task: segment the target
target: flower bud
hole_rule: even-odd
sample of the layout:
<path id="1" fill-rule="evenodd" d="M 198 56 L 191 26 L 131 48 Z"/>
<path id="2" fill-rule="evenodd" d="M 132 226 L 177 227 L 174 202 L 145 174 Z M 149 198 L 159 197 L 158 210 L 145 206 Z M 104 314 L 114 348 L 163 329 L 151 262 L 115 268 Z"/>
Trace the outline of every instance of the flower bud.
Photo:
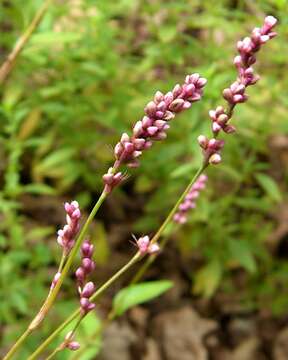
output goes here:
<path id="1" fill-rule="evenodd" d="M 219 164 L 221 162 L 221 158 L 220 154 L 216 153 L 212 155 L 211 156 L 209 159 L 209 163 L 215 165 Z"/>
<path id="2" fill-rule="evenodd" d="M 160 250 L 160 248 L 158 244 L 156 243 L 151 244 L 148 248 L 148 252 L 150 255 L 158 253 Z"/>
<path id="3" fill-rule="evenodd" d="M 150 101 L 146 106 L 144 110 L 147 115 L 153 117 L 157 109 L 157 107 L 155 103 L 153 102 L 155 101 Z"/>
<path id="4" fill-rule="evenodd" d="M 87 283 L 84 287 L 81 293 L 81 297 L 85 298 L 89 298 L 93 293 L 95 289 L 95 287 L 94 283 L 90 281 L 90 282 Z"/>
<path id="5" fill-rule="evenodd" d="M 78 350 L 80 348 L 80 344 L 76 341 L 72 341 L 72 342 L 67 343 L 66 347 L 71 350 L 74 351 Z"/>
<path id="6" fill-rule="evenodd" d="M 202 135 L 199 135 L 197 139 L 200 146 L 204 149 L 206 149 L 208 145 L 208 140 L 206 136 Z"/>

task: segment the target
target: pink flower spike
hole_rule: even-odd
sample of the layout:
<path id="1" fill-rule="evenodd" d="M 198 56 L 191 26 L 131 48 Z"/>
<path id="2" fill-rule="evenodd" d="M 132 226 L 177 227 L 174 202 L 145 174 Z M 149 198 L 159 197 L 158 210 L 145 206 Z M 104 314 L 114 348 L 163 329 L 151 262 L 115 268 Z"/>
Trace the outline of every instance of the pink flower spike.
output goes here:
<path id="1" fill-rule="evenodd" d="M 62 229 L 58 230 L 57 235 L 58 233 L 57 242 L 63 249 L 64 254 L 67 256 L 71 250 L 75 243 L 74 239 L 79 229 L 80 225 L 80 221 L 81 213 L 79 207 L 78 201 L 73 201 L 69 204 L 67 201 L 64 205 L 64 207 L 66 214 L 66 220 L 67 224 Z"/>
<path id="2" fill-rule="evenodd" d="M 140 120 L 136 122 L 133 128 L 133 134 L 130 138 L 125 132 L 122 136 L 120 140 L 114 148 L 115 162 L 113 170 L 109 169 L 107 173 L 102 177 L 105 185 L 105 192 L 110 193 L 114 187 L 118 185 L 120 181 L 116 183 L 114 172 L 122 165 L 127 165 L 130 167 L 135 167 L 139 166 L 139 161 L 134 161 L 143 154 L 139 152 L 150 148 L 153 142 L 163 140 L 167 137 L 167 130 L 170 128 L 167 122 L 172 120 L 179 112 L 186 110 L 191 107 L 192 103 L 201 99 L 203 92 L 203 88 L 208 80 L 201 78 L 199 74 L 192 74 L 185 77 L 185 83 L 181 85 L 177 84 L 172 90 L 164 94 L 159 91 L 156 92 L 153 99 L 145 106 L 144 111 L 146 115 Z"/>
<path id="3" fill-rule="evenodd" d="M 196 206 L 195 200 L 199 197 L 199 192 L 204 189 L 208 178 L 206 175 L 203 174 L 199 176 L 199 177 L 190 189 L 190 190 L 180 205 L 179 204 L 178 210 L 175 214 L 173 218 L 174 222 L 178 223 L 179 224 L 184 224 L 187 220 L 187 214 L 189 210 L 195 208 Z"/>

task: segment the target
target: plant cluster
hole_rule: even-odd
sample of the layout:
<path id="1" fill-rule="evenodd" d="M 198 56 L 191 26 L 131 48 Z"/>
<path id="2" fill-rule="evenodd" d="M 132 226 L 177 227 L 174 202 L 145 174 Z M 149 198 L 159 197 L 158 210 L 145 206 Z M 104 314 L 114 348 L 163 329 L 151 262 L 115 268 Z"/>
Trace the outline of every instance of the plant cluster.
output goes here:
<path id="1" fill-rule="evenodd" d="M 159 251 L 163 251 L 169 237 L 163 237 L 163 233 L 171 222 L 185 223 L 188 209 L 195 207 L 194 199 L 199 195 L 199 190 L 204 188 L 207 177 L 201 174 L 210 165 L 218 165 L 221 161 L 221 152 L 224 146 L 224 141 L 217 138 L 221 131 L 228 134 L 234 133 L 236 129 L 230 123 L 236 105 L 247 101 L 246 87 L 253 85 L 259 80 L 259 76 L 254 74 L 252 66 L 256 61 L 255 55 L 265 43 L 276 35 L 273 29 L 278 21 L 272 16 L 267 16 L 262 27 L 253 29 L 251 36 L 237 43 L 239 55 L 235 57 L 234 62 L 238 72 L 238 77 L 229 88 L 224 89 L 223 96 L 227 103 L 226 107 L 219 107 L 209 112 L 212 123 L 212 133 L 214 137 L 210 139 L 203 135 L 198 136 L 198 143 L 202 149 L 203 157 L 202 163 L 189 183 L 153 237 L 145 235 L 136 240 L 137 252 L 129 261 L 101 286 L 97 288 L 91 280 L 87 282 L 87 278 L 95 268 L 95 264 L 92 258 L 94 247 L 89 241 L 85 240 L 91 224 L 99 209 L 114 188 L 124 181 L 125 177 L 118 169 L 123 166 L 134 167 L 140 166 L 138 159 L 143 150 L 150 148 L 154 140 L 164 140 L 167 136 L 166 132 L 169 128 L 168 122 L 174 118 L 177 113 L 190 108 L 192 103 L 201 99 L 207 81 L 198 74 L 187 75 L 183 85 L 178 84 L 169 92 L 165 94 L 157 91 L 153 100 L 148 103 L 144 110 L 146 115 L 134 125 L 132 137 L 124 133 L 114 149 L 115 160 L 114 164 L 103 177 L 104 185 L 103 190 L 81 230 L 79 223 L 81 215 L 78 202 L 65 203 L 66 220 L 67 224 L 58 233 L 57 243 L 62 247 L 62 257 L 47 296 L 40 309 L 25 331 L 6 355 L 4 359 L 10 359 L 19 349 L 28 336 L 35 332 L 46 318 L 56 299 L 62 285 L 68 274 L 79 251 L 81 255 L 81 264 L 75 273 L 80 302 L 79 308 L 68 317 L 33 353 L 28 359 L 34 359 L 50 344 L 52 340 L 74 320 L 76 321 L 62 343 L 48 356 L 49 360 L 64 349 L 77 350 L 81 346 L 75 339 L 75 334 L 82 321 L 95 307 L 95 302 L 101 294 L 137 263 L 146 257 L 146 260 L 135 275 L 131 285 L 117 295 L 109 319 L 121 314 L 131 306 L 157 296 L 170 287 L 165 284 L 154 293 L 150 290 L 149 295 L 135 300 L 131 294 L 137 287 L 136 283 L 140 280 L 150 264 L 156 259 Z"/>
<path id="2" fill-rule="evenodd" d="M 95 247 L 93 258 L 98 270 L 92 272 L 86 282 L 92 281 L 98 286 L 102 273 L 118 264 L 117 257 L 128 260 L 134 248 L 125 246 L 133 232 L 143 252 L 147 250 L 153 235 L 179 196 L 179 190 L 185 187 L 203 159 L 196 140 L 198 134 L 208 134 L 207 110 L 215 131 L 227 120 L 219 103 L 219 90 L 234 82 L 235 71 L 231 64 L 234 40 L 261 20 L 261 14 L 272 13 L 279 21 L 278 30 L 281 35 L 259 54 L 257 68 L 264 76 L 258 84 L 249 88 L 249 102 L 235 108 L 233 119 L 227 126 L 237 126 L 237 136 L 229 136 L 222 151 L 217 151 L 222 163 L 216 170 L 208 168 L 205 173 L 210 177 L 205 190 L 197 200 L 197 210 L 186 214 L 186 225 L 170 224 L 153 246 L 158 251 L 146 257 L 150 264 L 157 259 L 161 263 L 144 276 L 151 280 L 167 261 L 165 243 L 173 237 L 173 255 L 191 266 L 185 267 L 187 284 L 191 283 L 191 299 L 198 295 L 208 297 L 237 292 L 239 301 L 245 309 L 272 311 L 276 315 L 287 313 L 287 257 L 281 246 L 285 244 L 285 206 L 281 204 L 287 185 L 287 165 L 285 151 L 285 137 L 288 133 L 287 120 L 287 27 L 285 1 L 269 0 L 248 3 L 219 0 L 211 8 L 211 0 L 188 0 L 143 2 L 120 0 L 116 3 L 74 0 L 64 2 L 44 1 L 49 7 L 23 48 L 5 82 L 1 84 L 0 124 L 0 211 L 1 215 L 0 250 L 1 277 L 0 312 L 2 356 L 25 328 L 41 302 L 45 299 L 54 275 L 53 288 L 59 279 L 58 270 L 61 256 L 54 231 L 64 227 L 61 203 L 76 198 L 81 208 L 81 224 L 85 219 L 103 185 L 102 176 L 111 165 L 112 149 L 122 132 L 134 136 L 129 131 L 132 122 L 143 118 L 143 106 L 159 88 L 165 95 L 187 73 L 197 72 L 208 79 L 204 97 L 167 124 L 171 129 L 165 142 L 159 141 L 141 157 L 141 167 L 131 170 L 122 165 L 120 171 L 126 180 L 117 187 L 97 218 L 89 227 L 89 240 Z M 42 1 L 15 1 L 0 3 L 0 64 L 4 63 L 18 38 L 22 36 L 41 7 Z M 82 266 L 79 259 L 65 277 L 60 296 L 40 330 L 29 336 L 18 354 L 20 358 L 27 358 L 35 349 L 79 304 L 79 292 L 75 285 L 75 269 Z M 73 355 L 80 354 L 88 347 L 92 358 L 99 349 L 95 344 L 100 332 L 96 311 L 92 311 L 81 323 L 73 341 L 78 341 L 82 347 Z M 171 282 L 150 281 L 134 285 L 133 295 L 138 298 L 170 288 Z M 112 300 L 117 316 L 126 311 L 125 288 Z M 241 290 L 234 282 L 240 271 L 246 281 Z M 59 343 L 57 338 L 47 347 L 51 352 Z M 69 351 L 62 351 L 60 358 L 74 357 Z M 60 343 L 68 333 L 66 329 L 59 333 Z M 117 285 L 127 283 L 129 273 Z M 225 135 L 220 128 L 218 140 Z M 126 230 L 114 233 L 117 228 Z M 93 338 L 93 346 L 88 346 Z"/>

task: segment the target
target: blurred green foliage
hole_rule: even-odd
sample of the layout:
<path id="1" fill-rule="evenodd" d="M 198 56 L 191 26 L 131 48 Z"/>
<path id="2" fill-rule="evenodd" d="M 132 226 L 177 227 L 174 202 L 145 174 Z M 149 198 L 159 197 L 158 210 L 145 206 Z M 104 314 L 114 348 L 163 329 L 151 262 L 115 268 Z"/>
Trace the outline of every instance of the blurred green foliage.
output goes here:
<path id="1" fill-rule="evenodd" d="M 200 256 L 202 265 L 191 271 L 193 293 L 210 297 L 220 285 L 227 292 L 236 290 L 230 273 L 242 267 L 250 273 L 246 291 L 241 292 L 241 301 L 254 309 L 265 305 L 277 314 L 288 310 L 288 256 L 272 256 L 265 244 L 277 225 L 273 215 L 284 200 L 287 187 L 287 162 L 278 162 L 269 144 L 271 137 L 288 134 L 287 61 L 288 9 L 286 0 L 245 1 L 220 0 L 212 4 L 207 0 L 120 0 L 116 2 L 91 0 L 55 0 L 21 55 L 9 79 L 1 89 L 0 122 L 0 162 L 1 175 L 0 210 L 1 282 L 0 319 L 6 325 L 3 337 L 4 343 L 10 343 L 25 325 L 45 295 L 49 280 L 47 273 L 52 274 L 59 255 L 57 245 L 48 238 L 54 237 L 55 227 L 36 223 L 25 211 L 25 196 L 36 197 L 45 206 L 46 198 L 60 198 L 78 199 L 83 207 L 89 208 L 101 190 L 101 177 L 113 159 L 111 148 L 124 130 L 129 132 L 132 124 L 142 116 L 144 106 L 158 89 L 164 92 L 183 80 L 187 73 L 198 72 L 208 78 L 204 99 L 174 121 L 166 142 L 155 146 L 141 158 L 141 168 L 132 171 L 126 185 L 112 196 L 128 198 L 132 203 L 138 196 L 145 205 L 139 212 L 139 218 L 128 231 L 150 233 L 156 229 L 201 161 L 201 154 L 195 139 L 201 133 L 207 134 L 210 124 L 207 114 L 209 109 L 222 102 L 221 92 L 236 76 L 232 63 L 236 41 L 262 22 L 266 13 L 279 18 L 278 37 L 263 48 L 256 68 L 262 77 L 257 86 L 249 89 L 250 101 L 238 107 L 235 113 L 236 135 L 227 137 L 221 166 L 208 170 L 209 185 L 190 221 L 175 237 L 181 253 L 186 258 L 195 253 Z M 41 4 L 41 0 L 6 0 L 0 4 L 0 57 L 2 62 Z M 99 223 L 101 254 L 100 263 L 105 263 L 110 256 L 103 224 Z M 59 321 L 73 305 L 68 296 L 57 308 L 56 315 Z M 34 347 L 41 336 L 36 334 L 21 355 Z M 48 322 L 44 327 L 44 333 L 48 333 L 52 326 Z"/>

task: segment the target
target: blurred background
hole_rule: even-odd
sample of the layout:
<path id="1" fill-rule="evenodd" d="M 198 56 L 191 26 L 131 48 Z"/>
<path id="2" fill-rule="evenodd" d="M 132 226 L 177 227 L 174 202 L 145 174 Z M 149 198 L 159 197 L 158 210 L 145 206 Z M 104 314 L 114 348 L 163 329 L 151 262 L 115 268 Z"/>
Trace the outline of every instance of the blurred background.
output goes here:
<path id="1" fill-rule="evenodd" d="M 236 41 L 249 34 L 253 27 L 261 25 L 266 14 L 279 18 L 278 37 L 263 47 L 255 67 L 262 80 L 248 90 L 250 100 L 236 109 L 233 122 L 238 132 L 227 137 L 221 165 L 207 169 L 208 185 L 186 225 L 173 235 L 168 247 L 145 276 L 145 280 L 168 279 L 173 281 L 174 287 L 161 298 L 135 308 L 108 328 L 104 337 L 98 334 L 99 322 L 109 310 L 113 296 L 132 276 L 128 274 L 101 298 L 97 314 L 87 317 L 77 336 L 83 348 L 78 353 L 64 352 L 58 358 L 65 359 L 110 359 L 177 360 L 196 359 L 235 360 L 270 359 L 283 360 L 288 358 L 288 207 L 287 203 L 288 149 L 288 70 L 287 65 L 288 43 L 288 6 L 286 0 L 251 1 L 247 0 L 120 0 L 116 1 L 78 0 L 55 0 L 49 7 L 37 30 L 31 37 L 10 76 L 0 90 L 0 230 L 0 282 L 0 338 L 3 354 L 28 323 L 44 298 L 60 258 L 60 250 L 56 242 L 56 230 L 62 227 L 65 220 L 63 202 L 78 199 L 86 217 L 102 190 L 102 176 L 113 160 L 113 147 L 124 130 L 129 132 L 132 126 L 143 114 L 143 108 L 158 89 L 166 93 L 177 83 L 182 83 L 187 73 L 199 72 L 208 79 L 204 99 L 173 121 L 167 141 L 155 144 L 142 158 L 140 168 L 129 172 L 129 179 L 107 199 L 91 229 L 91 240 L 96 246 L 95 259 L 97 266 L 95 281 L 100 284 L 124 264 L 135 250 L 129 241 L 132 235 L 153 234 L 201 162 L 201 154 L 196 139 L 199 134 L 209 134 L 208 110 L 223 102 L 221 93 L 236 77 L 233 61 Z M 40 0 L 2 0 L 0 7 L 0 58 L 2 63 L 41 5 Z M 79 303 L 72 275 L 64 285 L 57 306 L 40 330 L 32 336 L 18 355 L 23 360 Z"/>

